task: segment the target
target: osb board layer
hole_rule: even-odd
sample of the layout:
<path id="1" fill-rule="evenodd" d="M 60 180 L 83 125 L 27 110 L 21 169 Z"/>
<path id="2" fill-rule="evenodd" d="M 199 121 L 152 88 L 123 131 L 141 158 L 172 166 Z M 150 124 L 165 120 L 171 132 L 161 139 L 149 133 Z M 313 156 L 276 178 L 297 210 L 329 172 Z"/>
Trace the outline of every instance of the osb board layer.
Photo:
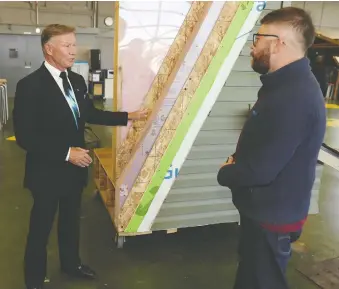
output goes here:
<path id="1" fill-rule="evenodd" d="M 169 91 L 180 68 L 183 60 L 193 41 L 195 36 L 198 32 L 200 24 L 206 15 L 211 2 L 194 2 L 186 17 L 170 50 L 159 70 L 154 82 L 146 97 L 144 106 L 151 108 L 153 112 L 151 116 L 147 121 L 141 122 L 134 122 L 128 133 L 126 138 L 117 151 L 118 158 L 117 165 L 117 175 L 116 188 L 120 196 L 120 205 L 123 204 L 140 171 L 142 165 L 151 149 L 168 112 L 172 107 L 177 95 L 170 94 Z M 166 96 L 170 97 L 164 101 Z"/>
<path id="2" fill-rule="evenodd" d="M 222 40 L 224 39 L 223 45 L 228 44 L 232 47 L 234 40 L 249 12 L 240 20 L 235 33 L 230 33 L 230 38 L 224 36 L 239 6 L 240 2 L 227 2 L 224 6 L 209 38 L 204 47 L 203 51 L 195 65 L 190 76 L 182 90 L 162 129 L 158 138 L 140 173 L 138 178 L 121 211 L 120 216 L 120 226 L 121 230 L 130 231 L 136 231 L 152 200 L 165 176 L 167 170 L 187 130 L 192 122 L 201 102 L 207 94 L 219 69 L 229 50 L 223 53 Z M 224 57 L 220 59 L 215 60 L 214 67 L 209 67 L 217 52 Z M 166 157 L 162 157 L 167 149 Z M 191 103 L 194 99 L 196 103 Z M 126 228 L 129 223 L 131 224 Z"/>
<path id="3" fill-rule="evenodd" d="M 117 189 L 120 189 L 121 204 L 123 204 L 141 169 L 146 157 L 150 154 L 155 141 L 157 138 L 161 129 L 165 122 L 180 92 L 191 72 L 194 65 L 202 51 L 204 44 L 207 40 L 215 22 L 216 22 L 224 2 L 213 2 L 213 6 L 217 8 L 213 10 L 213 15 L 211 15 L 204 21 L 200 20 L 203 26 L 199 30 L 195 38 L 187 41 L 192 43 L 183 61 L 177 63 L 181 63 L 180 68 L 173 82 L 165 96 L 160 108 L 157 113 L 156 117 L 148 131 L 146 131 L 146 135 L 137 146 L 137 150 L 133 155 L 123 173 L 118 180 L 117 185 Z M 199 24 L 195 24 L 195 29 L 199 28 Z M 195 36 L 191 34 L 192 39 Z M 185 54 L 184 50 L 181 54 Z"/>

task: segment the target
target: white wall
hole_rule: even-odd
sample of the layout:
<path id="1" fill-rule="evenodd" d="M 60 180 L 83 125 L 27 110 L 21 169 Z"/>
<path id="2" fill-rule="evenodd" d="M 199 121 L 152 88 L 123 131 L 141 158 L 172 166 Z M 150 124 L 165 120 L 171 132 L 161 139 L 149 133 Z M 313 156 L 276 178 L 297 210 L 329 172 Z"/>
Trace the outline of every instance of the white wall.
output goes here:
<path id="1" fill-rule="evenodd" d="M 314 24 L 318 28 L 322 27 L 329 28 L 339 28 L 339 1 L 292 1 L 292 6 L 297 7 L 303 8 L 311 14 Z"/>

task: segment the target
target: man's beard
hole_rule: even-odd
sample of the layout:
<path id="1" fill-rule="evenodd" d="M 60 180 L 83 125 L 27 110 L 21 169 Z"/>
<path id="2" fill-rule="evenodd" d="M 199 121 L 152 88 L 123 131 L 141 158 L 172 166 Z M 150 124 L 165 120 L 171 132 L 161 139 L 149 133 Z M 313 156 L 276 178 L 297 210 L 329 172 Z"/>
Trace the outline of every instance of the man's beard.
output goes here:
<path id="1" fill-rule="evenodd" d="M 264 50 L 254 56 L 253 52 L 251 53 L 252 59 L 252 69 L 256 72 L 260 74 L 267 74 L 270 68 L 270 54 L 268 50 L 269 49 L 264 49 Z"/>

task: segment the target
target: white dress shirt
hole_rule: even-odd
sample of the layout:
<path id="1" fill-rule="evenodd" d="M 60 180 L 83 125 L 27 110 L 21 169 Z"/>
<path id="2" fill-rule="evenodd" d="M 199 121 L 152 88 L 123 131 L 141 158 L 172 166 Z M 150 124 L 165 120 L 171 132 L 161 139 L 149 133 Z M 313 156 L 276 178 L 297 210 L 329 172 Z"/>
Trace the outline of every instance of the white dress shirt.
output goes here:
<path id="1" fill-rule="evenodd" d="M 49 63 L 46 61 L 44 61 L 44 64 L 47 69 L 51 74 L 54 79 L 58 85 L 62 92 L 65 97 L 65 98 L 68 103 L 63 86 L 63 81 L 61 77 L 60 76 L 61 71 L 53 66 Z M 73 92 L 73 94 L 75 97 L 75 94 L 72 86 L 68 78 L 68 72 L 66 69 L 66 73 L 68 81 Z M 69 160 L 70 148 L 69 149 L 66 157 L 66 161 L 68 161 Z M 78 106 L 78 104 L 76 98 L 74 97 L 75 98 L 76 105 Z M 72 110 L 72 108 L 70 105 L 70 109 Z M 80 111 L 79 109 L 79 113 L 80 115 Z"/>

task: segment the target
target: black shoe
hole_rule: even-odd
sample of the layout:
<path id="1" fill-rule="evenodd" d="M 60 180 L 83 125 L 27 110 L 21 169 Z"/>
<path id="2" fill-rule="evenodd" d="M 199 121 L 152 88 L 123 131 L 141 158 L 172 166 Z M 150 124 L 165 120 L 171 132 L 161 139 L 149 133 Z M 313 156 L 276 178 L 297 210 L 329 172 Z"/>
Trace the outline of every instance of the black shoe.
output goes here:
<path id="1" fill-rule="evenodd" d="M 62 271 L 69 275 L 73 277 L 84 278 L 90 279 L 94 279 L 96 278 L 96 274 L 90 267 L 81 264 L 77 267 L 73 269 L 62 269 Z"/>

